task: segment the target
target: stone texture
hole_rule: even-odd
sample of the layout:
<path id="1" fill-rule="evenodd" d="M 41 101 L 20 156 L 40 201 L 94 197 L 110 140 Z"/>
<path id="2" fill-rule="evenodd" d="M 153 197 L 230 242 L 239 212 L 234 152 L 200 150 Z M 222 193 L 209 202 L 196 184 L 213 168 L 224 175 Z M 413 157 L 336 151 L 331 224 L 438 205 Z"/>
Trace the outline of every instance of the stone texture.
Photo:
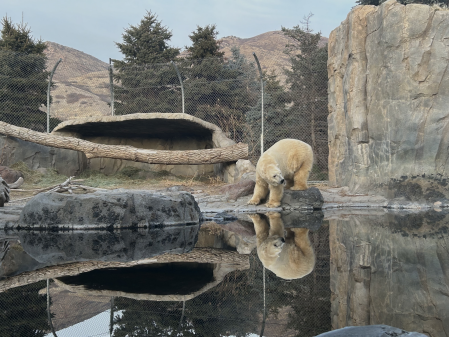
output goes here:
<path id="1" fill-rule="evenodd" d="M 448 336 L 449 326 L 449 235 L 448 230 L 449 212 L 445 211 L 412 212 L 383 210 L 384 214 L 380 214 L 380 209 L 370 214 L 365 210 L 365 214 L 342 214 L 336 219 L 329 219 L 330 228 L 331 274 L 331 310 L 332 328 L 337 329 L 347 326 L 360 326 L 378 324 L 385 324 L 409 331 L 415 331 L 433 336 Z"/>
<path id="2" fill-rule="evenodd" d="M 4 204 L 10 201 L 10 189 L 7 183 L 0 177 L 0 207 L 4 207 Z"/>
<path id="3" fill-rule="evenodd" d="M 238 182 L 241 180 L 256 180 L 256 167 L 248 160 L 241 159 L 236 162 L 235 178 L 234 181 Z"/>
<path id="4" fill-rule="evenodd" d="M 152 228 L 147 231 L 134 231 L 128 230 L 109 232 L 64 232 L 56 233 L 25 231 L 19 231 L 19 237 L 24 251 L 35 260 L 46 265 L 52 265 L 71 262 L 92 261 L 108 261 L 125 262 L 149 258 L 166 253 L 183 254 L 193 249 L 198 238 L 199 225 L 191 226 L 173 226 L 161 228 Z"/>
<path id="5" fill-rule="evenodd" d="M 320 191 L 315 187 L 311 187 L 306 190 L 302 191 L 285 190 L 281 203 L 283 209 L 317 209 L 321 209 L 324 202 L 323 196 L 322 196 Z"/>
<path id="6" fill-rule="evenodd" d="M 76 151 L 49 147 L 30 142 L 24 141 L 20 139 L 12 137 L 0 137 L 0 147 L 2 148 L 1 161 L 2 165 L 11 166 L 18 162 L 23 162 L 30 168 L 34 170 L 41 168 L 51 169 L 55 170 L 60 174 L 68 176 L 74 176 L 84 171 L 87 167 L 87 160 L 84 154 Z"/>
<path id="7" fill-rule="evenodd" d="M 62 194 L 53 192 L 40 194 L 28 201 L 21 214 L 18 225 L 23 228 L 32 228 L 58 226 L 66 226 L 70 228 L 92 228 L 105 227 L 118 228 L 166 225 L 199 224 L 201 213 L 197 204 L 192 195 L 186 192 L 172 193 L 154 193 L 146 191 L 118 189 L 104 192 L 100 191 L 89 194 Z"/>
<path id="8" fill-rule="evenodd" d="M 7 184 L 11 184 L 17 182 L 17 181 L 21 176 L 23 179 L 23 175 L 22 172 L 12 169 L 6 166 L 0 166 L 0 177 L 4 179 Z"/>
<path id="9" fill-rule="evenodd" d="M 318 335 L 315 337 L 343 337 L 352 336 L 357 337 L 361 336 L 380 337 L 389 337 L 393 336 L 398 337 L 421 337 L 428 336 L 423 334 L 415 332 L 408 332 L 394 327 L 383 325 L 370 325 L 372 326 L 354 327 L 347 327 L 329 332 Z"/>
<path id="10" fill-rule="evenodd" d="M 331 185 L 349 186 L 353 193 L 375 192 L 389 198 L 399 198 L 419 202 L 432 202 L 441 201 L 449 197 L 447 186 L 449 148 L 449 74 L 446 70 L 449 63 L 449 11 L 418 4 L 401 5 L 394 0 L 389 0 L 378 6 L 358 6 L 352 9 L 344 22 L 330 34 L 328 67 L 329 81 L 329 104 L 330 114 L 328 118 L 329 132 L 329 180 Z"/>
<path id="11" fill-rule="evenodd" d="M 255 185 L 255 181 L 251 180 L 242 180 L 237 183 L 228 185 L 221 187 L 219 191 L 220 193 L 221 194 L 226 195 L 228 200 L 236 200 L 241 197 L 245 196 L 252 195 Z"/>
<path id="12" fill-rule="evenodd" d="M 229 146 L 236 143 L 227 137 L 223 131 L 217 126 L 190 115 L 179 113 L 138 113 L 118 116 L 101 116 L 73 119 L 61 123 L 53 130 L 52 134 L 63 136 L 68 136 L 82 139 L 97 143 L 111 145 L 126 145 L 146 149 L 169 150 L 190 150 L 216 148 Z M 109 158 L 94 158 L 87 160 L 89 168 L 95 171 L 100 171 L 106 174 L 113 174 L 128 166 L 150 171 L 167 171 L 175 175 L 188 176 L 217 174 L 226 182 L 234 183 L 235 163 L 224 163 L 212 165 L 172 165 L 148 164 Z"/>

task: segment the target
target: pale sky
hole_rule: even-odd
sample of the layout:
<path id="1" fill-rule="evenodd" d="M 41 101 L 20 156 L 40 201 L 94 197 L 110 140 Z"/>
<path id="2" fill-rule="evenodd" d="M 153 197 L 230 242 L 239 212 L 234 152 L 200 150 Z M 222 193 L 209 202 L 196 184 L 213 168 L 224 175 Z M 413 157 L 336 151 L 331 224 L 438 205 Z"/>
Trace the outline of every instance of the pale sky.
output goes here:
<path id="1" fill-rule="evenodd" d="M 25 21 L 31 29 L 33 37 L 53 42 L 82 51 L 107 62 L 109 58 L 120 59 L 123 57 L 114 42 L 122 42 L 122 34 L 129 25 L 138 25 L 148 9 L 152 11 L 173 34 L 170 44 L 175 47 L 183 48 L 191 43 L 188 35 L 199 25 L 216 24 L 220 37 L 233 35 L 242 38 L 249 38 L 269 31 L 280 30 L 282 26 L 289 28 L 299 24 L 304 16 L 312 11 L 312 27 L 316 32 L 321 31 L 322 35 L 328 37 L 330 32 L 344 20 L 352 7 L 356 5 L 355 0 L 224 0 L 220 1 L 212 0 L 118 0 L 0 0 L 0 9 L 2 17 L 7 14 L 15 23 L 22 22 L 22 14 Z"/>

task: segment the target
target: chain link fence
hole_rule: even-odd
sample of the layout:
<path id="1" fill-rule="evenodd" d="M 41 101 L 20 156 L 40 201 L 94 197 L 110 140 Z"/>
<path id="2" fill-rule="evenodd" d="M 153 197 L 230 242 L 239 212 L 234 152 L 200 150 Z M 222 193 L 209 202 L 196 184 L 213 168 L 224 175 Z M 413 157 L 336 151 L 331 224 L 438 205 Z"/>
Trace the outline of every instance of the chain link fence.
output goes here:
<path id="1" fill-rule="evenodd" d="M 236 270 L 229 272 L 221 282 L 207 291 L 187 301 L 160 301 L 138 300 L 124 297 L 90 296 L 69 292 L 65 289 L 56 287 L 50 289 L 50 320 L 47 309 L 46 285 L 45 281 L 10 289 L 0 294 L 0 336 L 55 336 L 50 332 L 53 325 L 58 332 L 56 336 L 74 336 L 73 329 L 71 334 L 60 332 L 64 328 L 73 326 L 111 308 L 112 312 L 93 319 L 79 327 L 77 336 L 91 336 L 95 335 L 120 337 L 131 336 L 234 336 L 238 337 L 260 335 L 270 337 L 281 336 L 310 337 L 331 330 L 330 250 L 329 241 L 329 224 L 325 221 L 318 230 L 310 233 L 310 240 L 316 255 L 315 269 L 308 275 L 300 279 L 292 280 L 283 280 L 268 270 L 264 271 L 255 249 L 249 256 L 250 269 L 244 270 Z M 91 333 L 98 326 L 102 326 L 105 331 L 101 334 Z M 92 312 L 89 317 L 84 314 Z"/>
<path id="2" fill-rule="evenodd" d="M 261 74 L 254 59 L 248 59 L 237 51 L 229 58 L 209 58 L 198 60 L 181 59 L 175 62 L 134 66 L 125 65 L 114 67 L 102 62 L 95 64 L 84 64 L 72 60 L 62 61 L 59 65 L 45 63 L 45 58 L 1 51 L 0 59 L 0 120 L 12 124 L 43 132 L 47 129 L 46 114 L 48 108 L 50 117 L 49 126 L 50 132 L 59 122 L 74 118 L 156 112 L 167 113 L 184 113 L 192 115 L 219 126 L 232 140 L 249 144 L 250 160 L 255 164 L 260 156 L 262 143 L 265 150 L 280 139 L 289 138 L 299 139 L 311 145 L 315 155 L 315 161 L 310 180 L 327 180 L 328 139 L 327 132 L 327 71 L 311 71 L 299 73 L 300 82 L 308 85 L 299 85 L 277 64 L 262 64 L 263 89 L 261 83 Z M 47 88 L 51 70 L 54 70 L 50 91 L 49 106 L 47 106 Z"/>

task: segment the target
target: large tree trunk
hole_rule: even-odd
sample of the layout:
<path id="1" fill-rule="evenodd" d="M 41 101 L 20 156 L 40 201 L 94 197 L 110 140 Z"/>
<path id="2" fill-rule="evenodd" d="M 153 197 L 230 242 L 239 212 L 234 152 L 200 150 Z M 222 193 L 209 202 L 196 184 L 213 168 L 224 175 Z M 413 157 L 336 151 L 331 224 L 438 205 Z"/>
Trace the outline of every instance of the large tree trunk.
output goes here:
<path id="1" fill-rule="evenodd" d="M 97 157 L 120 159 L 153 164 L 184 165 L 189 165 L 212 164 L 236 161 L 239 159 L 246 159 L 248 156 L 248 144 L 239 143 L 228 147 L 200 150 L 171 151 L 161 150 L 139 149 L 131 146 L 99 144 L 76 138 L 70 137 L 59 136 L 33 131 L 25 128 L 14 126 L 0 121 L 0 134 L 15 137 L 27 141 L 43 145 L 60 148 L 75 150 L 85 153 L 87 158 L 99 158 Z"/>

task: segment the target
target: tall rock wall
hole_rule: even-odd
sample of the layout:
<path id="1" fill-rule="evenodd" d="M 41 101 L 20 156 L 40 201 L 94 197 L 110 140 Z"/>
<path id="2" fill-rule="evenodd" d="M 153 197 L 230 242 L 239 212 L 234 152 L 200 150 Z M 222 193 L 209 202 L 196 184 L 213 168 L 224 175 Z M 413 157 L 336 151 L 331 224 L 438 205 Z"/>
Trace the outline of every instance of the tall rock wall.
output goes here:
<path id="1" fill-rule="evenodd" d="M 392 198 L 401 198 L 413 201 L 435 201 L 448 198 L 446 180 L 449 175 L 449 73 L 447 69 L 449 62 L 449 11 L 424 5 L 401 5 L 394 0 L 390 0 L 379 6 L 356 6 L 339 27 L 332 32 L 329 39 L 329 58 L 328 62 L 329 84 L 329 178 L 332 185 L 349 186 L 353 192 L 377 192 Z"/>

